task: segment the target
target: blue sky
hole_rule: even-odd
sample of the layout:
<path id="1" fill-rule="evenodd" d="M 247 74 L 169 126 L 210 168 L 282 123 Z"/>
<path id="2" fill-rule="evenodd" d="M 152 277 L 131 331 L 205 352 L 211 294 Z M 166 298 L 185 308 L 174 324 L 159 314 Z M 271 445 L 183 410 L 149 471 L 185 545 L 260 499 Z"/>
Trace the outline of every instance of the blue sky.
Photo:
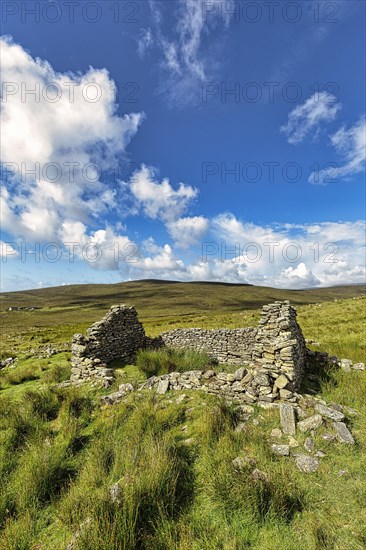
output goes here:
<path id="1" fill-rule="evenodd" d="M 71 10 L 68 2 L 2 2 L 2 205 L 1 266 L 3 291 L 76 283 L 117 281 L 144 278 L 229 281 L 292 288 L 365 282 L 365 2 L 357 0 L 274 2 L 176 0 L 125 2 L 76 2 Z"/>

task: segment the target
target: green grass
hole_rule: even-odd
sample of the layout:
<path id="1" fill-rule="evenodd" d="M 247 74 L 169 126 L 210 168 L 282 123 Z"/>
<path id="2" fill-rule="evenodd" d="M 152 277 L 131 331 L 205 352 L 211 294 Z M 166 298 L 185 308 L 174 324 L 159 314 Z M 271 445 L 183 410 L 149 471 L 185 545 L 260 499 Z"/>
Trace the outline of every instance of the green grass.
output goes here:
<path id="1" fill-rule="evenodd" d="M 323 441 L 321 434 L 329 428 L 322 428 L 315 436 L 316 447 L 326 453 L 316 474 L 307 475 L 299 472 L 290 458 L 273 456 L 269 450 L 271 429 L 279 425 L 278 412 L 256 409 L 244 432 L 234 431 L 240 416 L 236 409 L 209 395 L 187 391 L 185 400 L 177 405 L 176 398 L 184 392 L 171 392 L 159 397 L 150 392 L 129 394 L 119 405 L 100 406 L 99 396 L 111 390 L 59 388 L 55 385 L 70 374 L 70 353 L 60 353 L 48 359 L 35 358 L 29 351 L 47 343 L 65 343 L 73 332 L 83 332 L 88 324 L 104 314 L 112 302 L 129 301 L 135 290 L 145 328 L 150 335 L 181 326 L 201 326 L 206 328 L 251 326 L 257 324 L 261 302 L 295 295 L 248 287 L 222 286 L 223 297 L 217 298 L 218 286 L 161 284 L 166 296 L 160 303 L 154 290 L 158 283 L 132 283 L 128 286 L 100 287 L 105 293 L 99 297 L 90 286 L 79 295 L 73 288 L 74 305 L 70 305 L 71 294 L 65 294 L 65 308 L 61 307 L 61 290 L 23 293 L 17 299 L 23 301 L 48 300 L 45 311 L 3 313 L 3 319 L 11 319 L 3 325 L 4 353 L 19 356 L 16 366 L 0 370 L 0 547 L 6 550 L 64 550 L 82 523 L 77 549 L 238 550 L 249 548 L 256 550 L 363 550 L 366 545 L 366 373 L 327 368 L 320 371 L 312 368 L 304 382 L 304 392 L 315 388 L 323 398 L 356 409 L 360 414 L 347 418 L 357 443 L 353 448 Z M 359 297 L 359 287 L 348 288 L 298 294 L 298 318 L 306 338 L 320 342 L 318 349 L 357 361 L 365 361 L 365 299 Z M 117 360 L 112 365 L 116 370 L 115 389 L 121 382 L 131 382 L 135 387 L 150 374 L 205 367 L 208 357 L 190 352 L 165 352 L 154 355 L 150 352 L 141 353 L 134 365 L 122 365 Z M 231 461 L 239 455 L 248 459 L 242 471 L 235 470 Z M 119 502 L 112 503 L 109 490 L 117 481 L 120 488 Z M 257 479 L 251 475 L 255 467 L 266 473 L 266 478 Z M 189 306 L 200 290 L 197 308 Z M 130 294 L 122 296 L 112 295 L 126 288 Z M 183 297 L 183 288 L 191 288 L 193 294 Z M 297 434 L 299 445 L 304 443 L 305 435 Z M 339 477 L 340 469 L 348 472 Z"/>
<path id="2" fill-rule="evenodd" d="M 136 360 L 137 367 L 148 377 L 165 374 L 173 372 L 183 372 L 191 370 L 207 370 L 213 363 L 208 354 L 188 349 L 183 350 L 168 348 L 164 348 L 156 350 L 141 350 L 137 353 Z"/>
<path id="3" fill-rule="evenodd" d="M 236 285 L 220 283 L 184 283 L 164 281 L 134 281 L 109 285 L 75 285 L 0 294 L 0 325 L 3 335 L 0 352 L 15 350 L 18 354 L 27 349 L 47 343 L 61 344 L 69 341 L 75 332 L 83 332 L 93 322 L 97 320 L 115 303 L 125 303 L 135 306 L 149 335 L 154 336 L 163 331 L 178 327 L 220 328 L 224 326 L 231 328 L 249 326 L 256 323 L 258 310 L 262 305 L 277 300 L 290 299 L 293 305 L 298 306 L 327 302 L 336 299 L 346 299 L 366 294 L 366 285 L 357 285 L 305 290 L 285 290 L 245 285 Z M 43 307 L 34 311 L 6 311 L 9 306 L 33 306 Z"/>

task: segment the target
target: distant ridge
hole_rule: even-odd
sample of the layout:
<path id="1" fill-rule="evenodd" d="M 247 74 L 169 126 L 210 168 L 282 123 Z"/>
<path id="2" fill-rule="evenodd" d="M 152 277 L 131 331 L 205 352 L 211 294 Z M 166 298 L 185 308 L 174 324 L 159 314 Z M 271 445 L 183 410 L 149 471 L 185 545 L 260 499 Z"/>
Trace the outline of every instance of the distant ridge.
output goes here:
<path id="1" fill-rule="evenodd" d="M 85 307 L 102 312 L 113 304 L 124 303 L 136 306 L 143 316 L 169 315 L 173 310 L 175 315 L 187 315 L 193 312 L 205 314 L 218 309 L 229 312 L 259 309 L 263 304 L 288 299 L 294 306 L 355 297 L 366 294 L 366 285 L 349 285 L 325 288 L 318 288 L 302 290 L 290 290 L 251 285 L 246 283 L 241 284 L 221 282 L 187 282 L 153 279 L 107 284 L 89 284 L 69 285 L 4 293 L 0 293 L 0 311 L 5 312 L 9 308 L 30 307 L 53 308 L 66 308 Z M 34 315 L 34 312 L 19 312 L 13 311 L 13 315 Z"/>

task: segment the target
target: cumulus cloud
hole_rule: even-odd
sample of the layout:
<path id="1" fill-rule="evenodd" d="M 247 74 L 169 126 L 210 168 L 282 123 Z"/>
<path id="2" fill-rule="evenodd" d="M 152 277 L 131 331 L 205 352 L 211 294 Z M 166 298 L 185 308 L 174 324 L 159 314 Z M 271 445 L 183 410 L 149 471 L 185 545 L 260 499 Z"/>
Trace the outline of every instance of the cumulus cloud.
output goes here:
<path id="1" fill-rule="evenodd" d="M 317 224 L 275 224 L 264 226 L 243 222 L 230 213 L 218 215 L 212 222 L 212 228 L 217 238 L 211 242 L 212 246 L 207 248 L 209 252 L 207 259 L 213 266 L 213 275 L 218 274 L 218 263 L 224 264 L 225 268 L 220 265 L 226 281 L 233 282 L 247 282 L 255 284 L 289 288 L 305 288 L 313 286 L 327 286 L 335 284 L 364 283 L 366 274 L 364 265 L 365 255 L 365 239 L 366 225 L 364 221 L 346 222 L 324 222 Z"/>
<path id="2" fill-rule="evenodd" d="M 294 268 L 290 266 L 282 270 L 278 275 L 274 277 L 274 286 L 279 287 L 291 289 L 305 288 L 309 288 L 318 286 L 321 282 L 307 266 L 302 261 Z"/>
<path id="3" fill-rule="evenodd" d="M 130 189 L 140 208 L 146 216 L 152 219 L 160 219 L 166 222 L 171 222 L 181 216 L 186 210 L 191 201 L 197 197 L 198 191 L 197 189 L 180 182 L 176 191 L 171 185 L 168 178 L 164 178 L 160 183 L 158 180 L 156 171 L 154 168 L 143 165 L 131 178 Z"/>
<path id="4" fill-rule="evenodd" d="M 57 73 L 47 61 L 32 57 L 22 47 L 8 39 L 1 39 L 3 96 L 1 113 L 2 135 L 1 159 L 6 189 L 2 196 L 2 208 L 5 213 L 4 228 L 15 234 L 29 238 L 51 238 L 55 236 L 64 219 L 82 220 L 85 224 L 91 219 L 98 219 L 99 215 L 116 205 L 114 192 L 104 180 L 103 175 L 124 151 L 131 138 L 136 132 L 144 117 L 144 113 L 133 113 L 120 116 L 116 114 L 116 88 L 106 69 L 95 69 L 91 67 L 85 74 Z"/>
<path id="5" fill-rule="evenodd" d="M 195 216 L 193 217 L 184 217 L 168 223 L 167 228 L 169 233 L 174 240 L 177 246 L 184 248 L 188 248 L 198 243 L 203 237 L 208 230 L 209 226 L 209 220 L 202 216 Z"/>
<path id="6" fill-rule="evenodd" d="M 365 249 L 365 222 L 325 222 L 318 224 L 278 225 L 264 226 L 243 222 L 230 213 L 218 215 L 210 223 L 211 237 L 202 243 L 202 251 L 189 260 L 181 258 L 170 244 L 160 246 L 151 238 L 144 242 L 139 260 L 136 264 L 129 266 L 129 277 L 134 278 L 151 278 L 181 280 L 232 282 L 295 289 L 365 282 L 366 272 L 364 265 Z"/>
<path id="7" fill-rule="evenodd" d="M 109 227 L 95 231 L 88 232 L 87 227 L 81 222 L 77 221 L 65 220 L 60 230 L 60 238 L 66 249 L 68 254 L 68 260 L 78 258 L 83 260 L 88 263 L 91 268 L 95 269 L 116 271 L 120 269 L 124 262 L 131 264 L 135 263 L 139 261 L 139 250 L 137 245 L 124 235 L 116 234 L 113 229 Z"/>
<path id="8" fill-rule="evenodd" d="M 295 107 L 288 115 L 288 119 L 287 124 L 282 126 L 280 129 L 286 136 L 289 143 L 295 145 L 301 143 L 310 132 L 317 132 L 322 124 L 330 122 L 334 120 L 341 109 L 341 105 L 335 96 L 326 92 L 316 92 L 302 104 Z"/>
<path id="9" fill-rule="evenodd" d="M 226 213 L 218 216 L 209 222 L 209 238 L 190 251 L 188 257 L 178 253 L 170 243 L 157 244 L 151 236 L 139 246 L 111 228 L 91 232 L 82 222 L 64 221 L 60 235 L 65 247 L 70 247 L 70 243 L 79 243 L 74 252 L 77 259 L 87 262 L 90 268 L 108 270 L 123 275 L 123 279 L 155 278 L 160 279 L 231 282 L 296 289 L 366 282 L 366 271 L 364 266 L 366 225 L 364 221 L 350 222 L 325 222 L 317 224 L 289 224 L 264 226 L 241 221 L 232 214 Z"/>
<path id="10" fill-rule="evenodd" d="M 318 172 L 313 172 L 309 177 L 309 182 L 315 184 L 325 184 L 339 181 L 344 178 L 348 178 L 365 170 L 366 154 L 366 119 L 363 115 L 355 124 L 349 128 L 342 127 L 334 134 L 329 137 L 332 145 L 335 149 L 344 164 L 335 164 Z"/>

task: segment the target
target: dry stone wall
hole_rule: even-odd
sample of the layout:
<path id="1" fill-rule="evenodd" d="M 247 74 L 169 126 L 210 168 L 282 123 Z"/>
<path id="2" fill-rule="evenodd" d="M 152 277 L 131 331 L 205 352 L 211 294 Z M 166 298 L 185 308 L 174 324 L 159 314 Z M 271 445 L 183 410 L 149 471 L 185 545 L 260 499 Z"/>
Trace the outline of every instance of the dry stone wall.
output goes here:
<path id="1" fill-rule="evenodd" d="M 136 351 L 147 346 L 147 341 L 144 329 L 137 316 L 135 308 L 124 305 L 113 305 L 107 315 L 87 329 L 87 336 L 75 333 L 72 343 L 72 361 L 71 382 L 77 382 L 91 380 L 101 380 L 108 386 L 113 380 L 113 369 L 106 367 L 113 359 L 120 359 L 127 363 L 133 361 Z"/>
<path id="2" fill-rule="evenodd" d="M 236 365 L 251 361 L 256 339 L 257 328 L 251 328 L 227 329 L 207 330 L 195 328 L 193 329 L 178 329 L 160 334 L 160 336 L 165 346 L 171 347 L 186 348 L 193 349 L 197 351 L 207 352 L 211 358 L 217 360 L 218 362 Z"/>
<path id="3" fill-rule="evenodd" d="M 286 375 L 292 382 L 292 388 L 297 389 L 300 385 L 306 361 L 307 354 L 305 340 L 296 319 L 296 310 L 291 306 L 289 301 L 285 301 L 263 306 L 252 357 L 254 363 L 260 365 L 263 369 L 268 371 Z"/>
<path id="4" fill-rule="evenodd" d="M 80 334 L 74 335 L 72 345 L 72 366 L 71 383 L 78 383 L 91 380 L 101 381 L 108 386 L 113 380 L 113 370 L 107 366 L 113 359 L 120 359 L 127 363 L 132 362 L 138 349 L 149 349 L 164 346 L 193 349 L 206 352 L 218 362 L 236 365 L 251 364 L 254 378 L 245 381 L 245 387 L 249 382 L 254 388 L 254 397 L 270 402 L 281 393 L 294 391 L 299 387 L 305 364 L 307 350 L 301 330 L 296 321 L 296 310 L 286 301 L 263 306 L 262 315 L 258 327 L 249 328 L 206 330 L 197 328 L 189 329 L 178 329 L 162 333 L 158 338 L 148 338 L 134 308 L 124 305 L 112 306 L 107 315 L 88 329 L 86 337 Z M 233 396 L 243 392 L 239 387 L 242 380 L 225 378 L 223 373 L 216 389 L 228 389 L 228 383 Z M 250 396 L 251 389 L 246 390 Z"/>

